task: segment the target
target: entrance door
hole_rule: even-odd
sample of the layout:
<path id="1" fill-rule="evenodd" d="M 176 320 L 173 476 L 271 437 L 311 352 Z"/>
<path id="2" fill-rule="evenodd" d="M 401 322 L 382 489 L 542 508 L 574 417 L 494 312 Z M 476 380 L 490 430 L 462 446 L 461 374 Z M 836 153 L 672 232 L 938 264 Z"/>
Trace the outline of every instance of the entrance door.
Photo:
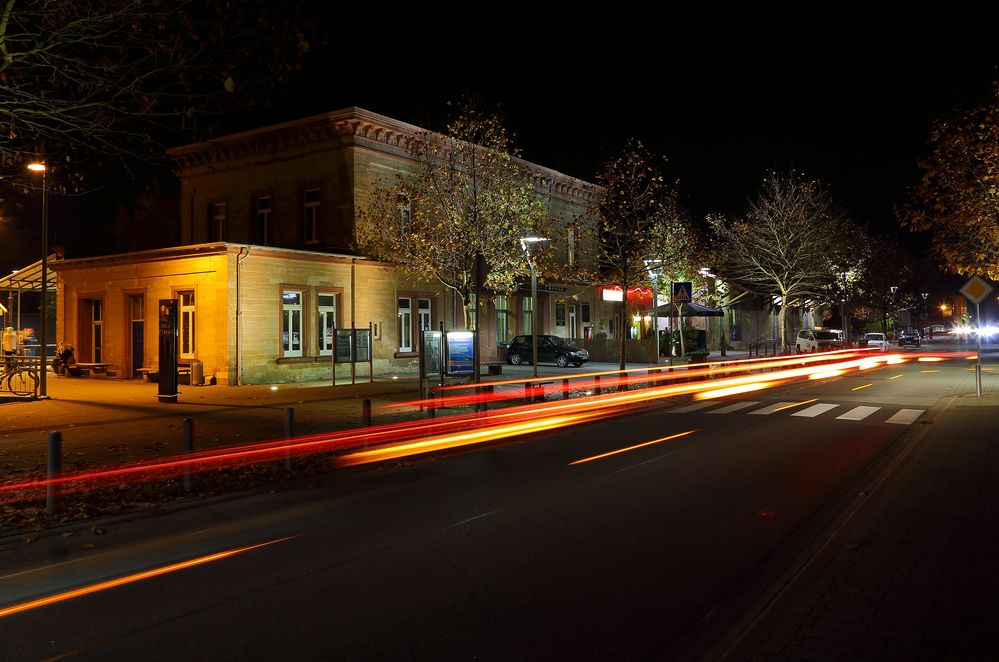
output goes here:
<path id="1" fill-rule="evenodd" d="M 576 305 L 569 305 L 568 308 L 568 337 L 571 339 L 575 339 L 578 337 L 577 333 Z"/>
<path id="2" fill-rule="evenodd" d="M 137 371 L 143 367 L 144 347 L 144 321 L 143 308 L 144 297 L 141 295 L 129 295 L 129 306 L 131 314 L 131 331 L 130 335 L 131 347 L 131 377 L 136 378 L 142 374 Z"/>

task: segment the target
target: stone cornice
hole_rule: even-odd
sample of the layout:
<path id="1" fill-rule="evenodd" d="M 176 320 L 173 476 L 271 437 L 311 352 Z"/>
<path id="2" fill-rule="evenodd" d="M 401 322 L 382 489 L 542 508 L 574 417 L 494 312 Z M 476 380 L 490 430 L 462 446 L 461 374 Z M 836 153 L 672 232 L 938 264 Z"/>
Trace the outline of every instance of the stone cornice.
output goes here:
<path id="1" fill-rule="evenodd" d="M 267 156 L 297 148 L 321 146 L 325 143 L 341 144 L 344 138 L 356 143 L 359 139 L 387 147 L 401 157 L 406 159 L 412 140 L 419 135 L 429 133 L 426 129 L 356 107 L 343 109 L 170 149 L 167 153 L 180 165 L 181 171 L 204 167 L 211 168 L 226 163 Z M 593 201 L 600 188 L 596 185 L 521 159 L 515 159 L 530 174 L 534 185 L 540 191 L 550 190 L 553 195 L 576 204 L 585 204 Z"/>

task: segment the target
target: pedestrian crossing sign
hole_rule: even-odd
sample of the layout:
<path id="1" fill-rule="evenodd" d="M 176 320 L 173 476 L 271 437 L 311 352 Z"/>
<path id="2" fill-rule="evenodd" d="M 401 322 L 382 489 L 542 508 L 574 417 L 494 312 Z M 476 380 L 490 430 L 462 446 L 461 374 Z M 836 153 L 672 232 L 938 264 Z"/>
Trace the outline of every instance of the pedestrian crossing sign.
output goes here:
<path id="1" fill-rule="evenodd" d="M 672 282 L 672 299 L 674 303 L 692 303 L 692 286 L 691 282 Z"/>

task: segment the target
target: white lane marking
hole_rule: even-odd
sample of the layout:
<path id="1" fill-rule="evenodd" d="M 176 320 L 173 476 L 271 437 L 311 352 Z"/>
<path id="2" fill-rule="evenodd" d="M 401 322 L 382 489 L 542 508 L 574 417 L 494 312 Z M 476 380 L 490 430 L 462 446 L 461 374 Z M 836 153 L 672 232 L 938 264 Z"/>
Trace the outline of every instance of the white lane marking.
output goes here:
<path id="1" fill-rule="evenodd" d="M 797 403 L 791 402 L 779 402 L 751 412 L 749 412 L 749 415 L 768 415 L 772 414 L 779 409 L 788 405 L 792 405 Z"/>
<path id="2" fill-rule="evenodd" d="M 792 416 L 807 417 L 815 417 L 839 406 L 836 404 L 832 404 L 820 403 L 812 406 L 800 411 L 793 413 Z"/>
<path id="3" fill-rule="evenodd" d="M 880 407 L 864 406 L 859 406 L 837 417 L 837 420 L 854 420 L 858 421 L 864 419 L 880 409 Z"/>
<path id="4" fill-rule="evenodd" d="M 908 425 L 915 421 L 921 415 L 926 411 L 922 409 L 901 409 L 885 422 L 887 423 Z"/>
<path id="5" fill-rule="evenodd" d="M 739 402 L 720 408 L 705 413 L 709 414 L 728 414 L 751 406 L 758 405 L 760 401 L 745 401 L 743 402 Z"/>
<path id="6" fill-rule="evenodd" d="M 716 402 L 702 402 L 675 409 L 671 410 L 670 409 L 670 413 L 686 413 L 696 411 L 717 404 Z"/>

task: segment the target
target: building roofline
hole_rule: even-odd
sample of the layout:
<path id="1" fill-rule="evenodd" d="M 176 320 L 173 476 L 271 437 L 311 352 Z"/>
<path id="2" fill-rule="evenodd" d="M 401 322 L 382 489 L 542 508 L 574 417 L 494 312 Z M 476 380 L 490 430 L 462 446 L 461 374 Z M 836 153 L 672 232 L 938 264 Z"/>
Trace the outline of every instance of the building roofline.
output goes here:
<path id="1" fill-rule="evenodd" d="M 304 256 L 333 258 L 341 260 L 358 260 L 374 263 L 370 258 L 358 255 L 319 252 L 298 249 L 227 242 L 205 243 L 98 256 L 58 260 L 52 266 L 59 270 L 88 267 L 101 264 L 170 259 L 180 259 L 188 257 L 225 254 L 234 250 L 251 249 L 255 252 L 261 251 L 275 253 L 296 254 Z"/>

